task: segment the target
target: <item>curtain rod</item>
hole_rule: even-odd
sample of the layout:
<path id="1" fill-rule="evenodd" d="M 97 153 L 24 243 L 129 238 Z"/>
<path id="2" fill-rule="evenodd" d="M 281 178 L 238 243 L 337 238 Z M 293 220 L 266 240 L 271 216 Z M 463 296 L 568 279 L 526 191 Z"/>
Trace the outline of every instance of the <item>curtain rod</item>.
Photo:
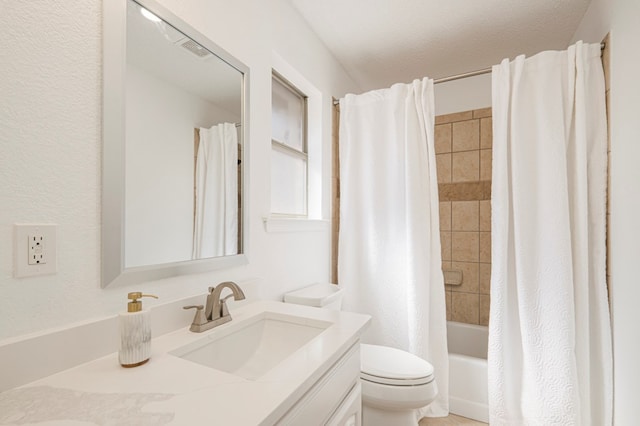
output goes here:
<path id="1" fill-rule="evenodd" d="M 491 67 L 483 69 L 477 70 L 455 75 L 444 77 L 434 80 L 434 85 L 437 84 L 475 76 L 491 73 L 492 69 Z M 332 105 L 339 105 L 339 100 L 334 100 Z"/>
<path id="2" fill-rule="evenodd" d="M 439 78 L 434 80 L 434 84 L 437 84 L 456 80 L 476 76 L 491 73 L 492 67 L 487 68 L 468 72 L 450 76 Z M 601 51 L 606 47 L 605 43 L 600 43 Z M 339 100 L 334 100 L 332 105 L 339 105 Z"/>
<path id="3" fill-rule="evenodd" d="M 489 67 L 484 69 L 468 72 L 450 76 L 434 79 L 434 84 L 437 84 L 450 81 L 481 75 L 491 73 L 493 67 Z"/>

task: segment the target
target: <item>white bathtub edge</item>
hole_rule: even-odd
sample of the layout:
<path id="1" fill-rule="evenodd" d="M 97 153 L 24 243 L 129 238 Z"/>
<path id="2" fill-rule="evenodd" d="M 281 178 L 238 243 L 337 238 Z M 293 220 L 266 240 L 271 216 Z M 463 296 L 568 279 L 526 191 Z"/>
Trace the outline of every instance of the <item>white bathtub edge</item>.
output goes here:
<path id="1" fill-rule="evenodd" d="M 449 403 L 450 413 L 487 423 L 489 422 L 488 407 L 486 404 L 482 404 L 450 396 Z"/>
<path id="2" fill-rule="evenodd" d="M 451 413 L 459 415 L 482 422 L 489 423 L 487 375 L 487 357 L 488 327 L 448 321 L 447 326 L 449 357 L 449 404 Z"/>

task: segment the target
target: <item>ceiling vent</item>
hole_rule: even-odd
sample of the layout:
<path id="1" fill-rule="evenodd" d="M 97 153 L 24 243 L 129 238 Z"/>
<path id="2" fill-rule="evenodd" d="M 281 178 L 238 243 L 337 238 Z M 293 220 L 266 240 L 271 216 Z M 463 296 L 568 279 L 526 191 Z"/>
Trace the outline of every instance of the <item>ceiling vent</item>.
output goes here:
<path id="1" fill-rule="evenodd" d="M 205 48 L 201 46 L 197 43 L 189 38 L 185 38 L 179 42 L 181 46 L 196 56 L 202 59 L 206 59 L 213 54 Z"/>

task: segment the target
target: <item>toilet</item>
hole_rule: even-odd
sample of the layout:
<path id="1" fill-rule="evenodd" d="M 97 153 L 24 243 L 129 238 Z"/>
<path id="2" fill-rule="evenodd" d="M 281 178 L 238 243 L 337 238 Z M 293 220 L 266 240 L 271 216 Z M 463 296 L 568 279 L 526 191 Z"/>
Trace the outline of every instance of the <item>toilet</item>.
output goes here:
<path id="1" fill-rule="evenodd" d="M 415 355 L 399 349 L 390 347 L 363 343 L 360 347 L 361 361 L 360 379 L 362 390 L 362 410 L 363 425 L 368 426 L 414 426 L 418 424 L 416 410 L 429 404 L 436 398 L 438 391 L 434 376 L 434 370 L 431 364 Z M 343 293 L 341 288 L 335 285 L 320 283 L 285 294 L 284 302 L 337 310 L 341 310 Z"/>

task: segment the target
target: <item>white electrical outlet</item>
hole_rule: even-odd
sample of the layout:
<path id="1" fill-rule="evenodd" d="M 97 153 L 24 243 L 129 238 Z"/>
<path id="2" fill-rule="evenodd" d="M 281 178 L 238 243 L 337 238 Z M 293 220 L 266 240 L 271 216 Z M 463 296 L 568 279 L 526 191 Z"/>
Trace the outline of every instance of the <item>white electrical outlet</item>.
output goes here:
<path id="1" fill-rule="evenodd" d="M 37 234 L 32 234 L 28 236 L 28 264 L 31 265 L 46 264 L 45 249 L 45 241 L 44 236 L 41 232 Z"/>
<path id="2" fill-rule="evenodd" d="M 56 229 L 57 225 L 53 224 L 14 224 L 14 277 L 25 277 L 38 275 L 53 274 L 57 273 L 57 256 Z"/>

